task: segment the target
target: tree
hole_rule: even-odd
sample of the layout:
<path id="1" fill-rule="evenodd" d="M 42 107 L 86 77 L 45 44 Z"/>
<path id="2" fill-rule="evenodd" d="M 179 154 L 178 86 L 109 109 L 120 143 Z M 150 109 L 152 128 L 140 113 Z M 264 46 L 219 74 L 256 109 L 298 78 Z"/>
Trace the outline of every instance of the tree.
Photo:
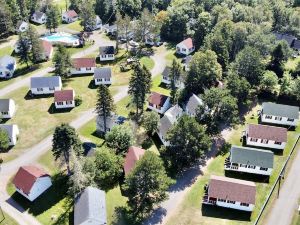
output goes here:
<path id="1" fill-rule="evenodd" d="M 115 110 L 114 102 L 110 92 L 107 86 L 101 84 L 98 88 L 98 97 L 96 105 L 96 110 L 97 114 L 99 117 L 103 117 L 104 130 L 106 133 L 107 127 L 107 118 L 111 116 L 113 111 Z"/>
<path id="2" fill-rule="evenodd" d="M 72 174 L 71 173 L 70 162 L 70 156 L 72 151 L 74 151 L 78 156 L 81 152 L 81 142 L 74 128 L 64 123 L 59 126 L 56 127 L 53 135 L 52 144 L 52 152 L 56 160 L 60 158 L 63 159 L 67 166 L 68 175 Z"/>
<path id="3" fill-rule="evenodd" d="M 292 86 L 292 91 L 298 101 L 300 101 L 300 77 L 297 77 L 296 80 L 295 78 Z"/>
<path id="4" fill-rule="evenodd" d="M 280 86 L 280 92 L 279 90 L 280 95 L 287 96 L 291 95 L 291 94 L 293 90 L 293 79 L 290 73 L 289 72 L 285 72 L 283 75 L 283 76 L 280 80 L 281 85 Z"/>
<path id="5" fill-rule="evenodd" d="M 205 89 L 210 87 L 216 84 L 217 80 L 221 79 L 222 73 L 222 69 L 220 65 L 217 61 L 217 56 L 214 52 L 210 50 L 205 50 L 207 51 L 200 51 L 195 53 L 191 61 L 190 66 L 190 70 L 187 75 L 187 78 L 185 84 L 187 90 L 192 93 L 197 94 L 202 93 Z"/>
<path id="6" fill-rule="evenodd" d="M 282 75 L 283 71 L 283 65 L 288 59 L 291 55 L 291 51 L 292 52 L 287 42 L 285 41 L 280 41 L 275 47 L 271 53 L 271 60 L 270 65 L 272 70 L 276 73 Z"/>
<path id="7" fill-rule="evenodd" d="M 45 58 L 44 51 L 42 46 L 41 41 L 37 32 L 33 26 L 31 25 L 30 24 L 27 33 L 28 39 L 31 45 L 32 60 L 35 64 L 36 63 L 43 61 Z"/>
<path id="8" fill-rule="evenodd" d="M 115 17 L 116 6 L 115 2 L 117 1 L 105 0 L 96 0 L 95 7 L 95 11 L 97 15 L 99 15 L 102 20 L 102 21 L 106 21 L 106 23 L 111 22 L 109 21 L 114 21 Z"/>
<path id="9" fill-rule="evenodd" d="M 92 2 L 87 0 L 85 0 L 81 6 L 80 12 L 81 18 L 82 19 L 80 23 L 83 27 L 84 31 L 88 31 L 93 30 L 93 29 L 96 25 L 96 16 L 94 6 Z"/>
<path id="10" fill-rule="evenodd" d="M 272 71 L 267 70 L 263 75 L 263 77 L 260 84 L 260 88 L 264 91 L 271 93 L 276 93 L 276 91 L 278 83 L 278 78 L 276 74 Z"/>
<path id="11" fill-rule="evenodd" d="M 161 154 L 168 168 L 172 171 L 177 173 L 181 171 L 185 168 L 189 167 L 196 162 L 209 150 L 211 141 L 209 137 L 205 133 L 205 129 L 203 125 L 198 124 L 195 118 L 184 115 L 178 121 L 173 127 L 171 127 L 167 134 L 166 140 L 171 144 L 164 149 L 162 149 Z"/>
<path id="12" fill-rule="evenodd" d="M 150 89 L 152 84 L 151 79 L 151 74 L 149 70 L 144 66 L 143 67 L 139 64 L 135 64 L 137 65 L 134 65 L 134 70 L 132 75 L 130 79 L 129 86 L 128 94 L 132 97 L 132 101 L 136 106 L 136 117 L 138 120 L 139 114 L 139 109 L 143 114 L 143 110 L 144 104 L 146 100 L 146 95 L 150 93 Z"/>
<path id="13" fill-rule="evenodd" d="M 203 104 L 199 106 L 196 112 L 196 119 L 199 123 L 204 125 L 207 129 L 207 133 L 213 135 L 219 133 L 220 129 L 222 125 L 236 123 L 238 119 L 238 114 L 237 99 L 231 95 L 228 89 L 212 88 L 205 91 L 201 97 Z"/>
<path id="14" fill-rule="evenodd" d="M 25 34 L 20 33 L 19 36 L 18 44 L 19 52 L 18 52 L 21 64 L 22 63 L 26 63 L 28 69 L 29 66 L 29 62 L 31 61 L 30 49 L 31 49 L 30 43 L 28 39 L 25 35 Z"/>
<path id="15" fill-rule="evenodd" d="M 138 40 L 142 42 L 145 42 L 145 39 L 148 32 L 153 33 L 156 24 L 155 21 L 154 16 L 150 13 L 148 9 L 144 9 L 141 14 L 140 18 L 137 21 L 137 23 L 135 27 L 135 33 L 137 37 Z"/>
<path id="16" fill-rule="evenodd" d="M 233 64 L 233 71 L 239 75 L 241 77 L 245 77 L 249 83 L 253 86 L 259 84 L 262 78 L 265 66 L 263 63 L 263 59 L 259 51 L 256 49 L 252 47 L 246 46 L 244 49 L 239 52 Z"/>
<path id="17" fill-rule="evenodd" d="M 177 88 L 176 86 L 179 82 L 183 72 L 182 73 L 182 68 L 180 64 L 174 59 L 172 63 L 172 66 L 170 72 L 170 78 L 171 82 L 170 84 L 171 94 L 170 92 L 171 98 L 171 103 L 174 104 L 177 102 L 177 97 L 178 99 L 177 92 Z"/>
<path id="18" fill-rule="evenodd" d="M 139 16 L 142 9 L 141 4 L 142 6 L 141 0 L 117 0 L 117 5 L 118 9 L 122 14 L 124 16 L 126 14 L 130 16 L 132 18 Z"/>
<path id="19" fill-rule="evenodd" d="M 70 54 L 66 47 L 65 47 L 62 45 L 58 45 L 55 53 L 53 59 L 53 61 L 55 69 L 55 74 L 62 77 L 62 78 L 67 79 L 70 75 L 70 71 L 69 71 L 72 65 Z"/>
<path id="20" fill-rule="evenodd" d="M 154 153 L 150 151 L 146 151 L 142 158 L 138 160 L 136 164 L 134 169 L 126 176 L 124 185 L 123 186 L 124 191 L 128 197 L 128 204 L 133 214 L 133 218 L 137 218 L 141 219 L 150 214 L 154 207 L 160 203 L 168 198 L 167 191 L 169 187 L 173 182 L 167 175 L 161 159 Z"/>
<path id="21" fill-rule="evenodd" d="M 6 131 L 6 130 L 0 128 L 0 152 L 3 151 L 7 150 L 9 147 L 9 137 L 7 132 Z"/>
<path id="22" fill-rule="evenodd" d="M 4 0 L 0 0 L 0 6 L 1 4 L 0 11 L 0 18 L 2 18 L 0 21 L 0 38 L 4 38 L 9 36 L 14 30 L 13 21 L 13 16 L 11 12 L 9 7 Z"/>
<path id="23" fill-rule="evenodd" d="M 146 132 L 150 134 L 150 135 L 154 135 L 155 132 L 158 131 L 158 127 L 160 119 L 160 117 L 156 112 L 152 111 L 148 112 L 145 112 L 144 116 L 143 114 L 142 126 L 145 128 Z"/>
<path id="24" fill-rule="evenodd" d="M 29 12 L 27 6 L 27 1 L 25 0 L 17 0 L 17 4 L 19 7 L 20 13 L 22 20 L 28 21 Z"/>
<path id="25" fill-rule="evenodd" d="M 128 43 L 130 40 L 130 34 L 132 30 L 132 26 L 131 19 L 128 15 L 125 15 L 123 18 L 122 15 L 119 13 L 117 13 L 116 16 L 116 20 L 118 37 L 123 37 L 125 40 L 126 46 L 126 50 L 128 53 Z"/>
<path id="26" fill-rule="evenodd" d="M 197 20 L 194 37 L 194 42 L 196 49 L 199 49 L 203 44 L 205 36 L 211 31 L 211 26 L 212 28 L 211 21 L 211 17 L 209 13 L 207 12 L 201 12 Z"/>
<path id="27" fill-rule="evenodd" d="M 127 152 L 128 148 L 132 145 L 133 141 L 133 133 L 131 127 L 127 124 L 123 124 L 121 125 L 115 126 L 112 128 L 110 132 L 109 132 L 105 135 L 105 139 L 107 143 L 107 146 L 115 150 L 117 154 L 123 154 Z"/>
<path id="28" fill-rule="evenodd" d="M 60 21 L 60 15 L 58 7 L 55 5 L 50 5 L 47 11 L 46 12 L 47 17 L 46 22 L 46 28 L 50 30 L 50 32 L 51 32 L 53 28 L 54 32 L 59 25 Z"/>

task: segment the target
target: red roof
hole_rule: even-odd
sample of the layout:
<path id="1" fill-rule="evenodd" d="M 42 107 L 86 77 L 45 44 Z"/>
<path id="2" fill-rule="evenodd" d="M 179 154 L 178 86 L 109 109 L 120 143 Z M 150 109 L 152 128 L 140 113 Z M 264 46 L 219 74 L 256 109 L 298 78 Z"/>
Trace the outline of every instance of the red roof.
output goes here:
<path id="1" fill-rule="evenodd" d="M 66 15 L 71 18 L 79 16 L 78 15 L 74 10 L 70 10 L 66 12 Z"/>
<path id="2" fill-rule="evenodd" d="M 74 68 L 92 67 L 96 67 L 96 63 L 95 58 L 74 58 L 73 60 L 73 64 Z"/>
<path id="3" fill-rule="evenodd" d="M 24 193 L 28 195 L 30 192 L 30 191 L 37 179 L 41 177 L 50 176 L 49 174 L 48 174 L 43 170 L 37 167 L 33 166 L 22 166 L 24 167 L 20 167 L 18 171 L 13 180 L 13 185 L 14 183 L 15 187 L 22 191 Z"/>
<path id="4" fill-rule="evenodd" d="M 55 91 L 54 94 L 54 101 L 57 102 L 70 101 L 74 100 L 74 94 L 75 96 L 74 90 L 63 90 L 59 91 Z"/>
<path id="5" fill-rule="evenodd" d="M 285 128 L 270 126 L 265 125 L 249 124 L 247 128 L 247 132 L 248 136 L 252 138 L 263 139 L 271 140 L 281 142 L 287 142 L 287 129 Z"/>
<path id="6" fill-rule="evenodd" d="M 138 147 L 132 146 L 131 147 L 130 146 L 126 155 L 124 164 L 123 166 L 125 174 L 126 175 L 133 169 L 137 161 L 144 155 L 145 151 L 144 149 Z"/>
<path id="7" fill-rule="evenodd" d="M 208 196 L 213 198 L 217 198 L 227 200 L 240 202 L 250 204 L 255 204 L 256 186 L 254 182 L 247 181 L 236 179 L 224 177 L 216 176 L 211 176 L 208 189 Z"/>
<path id="8" fill-rule="evenodd" d="M 46 55 L 49 56 L 50 56 L 51 52 L 53 51 L 53 47 L 51 43 L 47 41 L 43 40 L 42 41 L 42 45 Z"/>
<path id="9" fill-rule="evenodd" d="M 184 45 L 189 49 L 193 47 L 193 45 L 194 47 L 193 42 L 191 38 L 188 38 L 179 43 L 180 44 Z"/>
<path id="10" fill-rule="evenodd" d="M 154 104 L 158 106 L 163 107 L 163 106 L 168 98 L 168 96 L 155 92 L 152 92 L 148 99 L 148 102 L 152 104 Z"/>

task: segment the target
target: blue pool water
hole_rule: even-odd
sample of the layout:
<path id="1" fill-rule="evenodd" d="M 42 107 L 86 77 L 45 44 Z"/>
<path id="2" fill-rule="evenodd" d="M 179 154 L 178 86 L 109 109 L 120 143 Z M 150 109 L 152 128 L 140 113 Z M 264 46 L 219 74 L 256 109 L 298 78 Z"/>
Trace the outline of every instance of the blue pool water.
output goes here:
<path id="1" fill-rule="evenodd" d="M 58 34 L 53 34 L 48 36 L 42 37 L 40 38 L 43 40 L 45 40 L 53 43 L 56 42 L 54 43 L 60 42 L 62 43 L 73 44 L 77 42 L 78 44 L 79 39 L 78 37 L 70 35 L 71 34 L 66 34 L 56 33 Z"/>

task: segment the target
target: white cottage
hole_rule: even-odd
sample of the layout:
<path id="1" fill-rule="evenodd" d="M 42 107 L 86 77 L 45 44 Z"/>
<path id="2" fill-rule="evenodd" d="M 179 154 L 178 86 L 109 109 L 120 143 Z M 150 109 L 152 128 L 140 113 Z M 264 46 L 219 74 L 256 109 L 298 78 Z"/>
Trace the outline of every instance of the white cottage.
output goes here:
<path id="1" fill-rule="evenodd" d="M 112 71 L 111 67 L 102 67 L 100 68 L 96 68 L 94 72 L 94 77 L 95 85 L 99 85 L 101 84 L 108 85 L 112 84 Z"/>
<path id="2" fill-rule="evenodd" d="M 34 12 L 30 18 L 31 21 L 35 23 L 42 24 L 46 23 L 47 17 L 45 13 L 39 11 L 35 11 L 37 12 Z"/>
<path id="3" fill-rule="evenodd" d="M 162 78 L 161 83 L 163 83 L 167 85 L 171 85 L 171 76 L 170 78 L 171 71 L 171 67 L 167 66 L 164 70 L 162 74 Z M 176 87 L 181 89 L 184 88 L 184 79 L 182 74 L 181 74 L 178 80 L 175 81 L 175 85 Z"/>
<path id="4" fill-rule="evenodd" d="M 270 126 L 262 125 L 250 124 L 246 127 L 246 132 L 245 130 L 244 134 L 246 141 L 246 145 L 266 148 L 277 149 L 283 150 L 285 148 L 287 140 L 287 129 L 285 128 Z"/>
<path id="5" fill-rule="evenodd" d="M 54 98 L 55 108 L 57 109 L 74 108 L 75 106 L 75 92 L 72 88 L 72 90 L 67 90 L 55 91 L 54 94 Z"/>
<path id="6" fill-rule="evenodd" d="M 19 129 L 17 125 L 0 124 L 0 129 L 2 129 L 6 131 L 8 135 L 9 139 L 9 145 L 12 146 L 16 145 L 18 138 L 19 133 Z"/>
<path id="7" fill-rule="evenodd" d="M 75 22 L 79 18 L 77 13 L 73 10 L 69 10 L 65 12 L 62 15 L 62 21 L 66 23 L 70 23 Z"/>
<path id="8" fill-rule="evenodd" d="M 16 189 L 16 191 L 22 195 L 30 201 L 33 201 L 43 193 L 50 187 L 52 186 L 51 178 L 49 174 L 48 174 L 43 170 L 37 167 L 33 166 L 23 166 L 19 168 L 19 169 L 13 180 L 13 183 Z"/>
<path id="9" fill-rule="evenodd" d="M 16 108 L 15 103 L 13 99 L 0 99 L 0 118 L 2 118 L 7 119 L 12 118 L 15 113 Z"/>
<path id="10" fill-rule="evenodd" d="M 232 146 L 230 151 L 230 155 L 225 161 L 224 169 L 228 171 L 235 171 L 248 173 L 261 175 L 270 176 L 272 172 L 273 168 L 274 157 L 274 153 L 270 151 L 253 148 L 244 147 L 238 146 Z"/>
<path id="11" fill-rule="evenodd" d="M 8 55 L 3 55 L 5 56 L 0 57 L 0 78 L 8 79 L 9 78 L 13 77 L 13 75 L 16 69 L 17 65 L 16 60 L 15 58 Z"/>
<path id="12" fill-rule="evenodd" d="M 157 113 L 164 114 L 171 106 L 170 99 L 171 98 L 167 96 L 156 92 L 152 92 L 149 97 L 148 100 L 148 104 L 147 108 L 151 110 L 156 111 Z"/>
<path id="13" fill-rule="evenodd" d="M 19 21 L 17 24 L 16 28 L 17 32 L 22 32 L 20 33 L 27 31 L 29 26 L 29 24 L 27 22 L 23 21 Z"/>
<path id="14" fill-rule="evenodd" d="M 60 76 L 53 76 L 51 77 L 31 77 L 31 82 L 30 87 L 31 93 L 35 95 L 46 94 L 54 94 L 55 91 L 58 91 L 62 89 L 62 82 Z"/>
<path id="15" fill-rule="evenodd" d="M 115 50 L 114 46 L 101 46 L 103 47 L 99 47 L 99 55 L 100 61 L 113 61 L 115 58 Z"/>
<path id="16" fill-rule="evenodd" d="M 299 107 L 280 104 L 279 104 L 268 102 L 269 103 L 264 103 L 262 104 L 262 108 L 260 116 L 261 116 L 261 120 L 263 123 L 267 123 L 279 125 L 291 126 L 296 127 L 299 121 Z"/>
<path id="17" fill-rule="evenodd" d="M 224 177 L 216 176 L 212 175 L 209 182 L 208 186 L 206 188 L 202 203 L 209 205 L 214 205 L 222 207 L 245 211 L 252 212 L 255 206 L 256 190 L 256 186 L 254 182 L 252 182 L 236 179 Z"/>
<path id="18" fill-rule="evenodd" d="M 83 74 L 93 74 L 96 67 L 96 63 L 95 58 L 75 58 L 72 60 L 72 64 L 73 66 L 70 71 L 72 75 Z"/>
<path id="19" fill-rule="evenodd" d="M 184 40 L 183 41 L 176 45 L 176 53 L 179 54 L 187 56 L 188 55 L 195 51 L 195 47 L 193 43 L 193 40 L 190 38 L 188 38 Z"/>

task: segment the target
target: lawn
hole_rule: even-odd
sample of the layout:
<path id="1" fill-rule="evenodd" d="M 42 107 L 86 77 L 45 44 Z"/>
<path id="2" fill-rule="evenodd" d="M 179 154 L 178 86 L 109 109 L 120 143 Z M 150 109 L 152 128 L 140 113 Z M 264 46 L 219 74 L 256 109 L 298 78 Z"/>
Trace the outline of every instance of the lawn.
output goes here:
<path id="1" fill-rule="evenodd" d="M 155 62 L 149 57 L 142 57 L 140 60 L 141 64 L 146 66 L 148 69 L 148 70 L 152 70 L 154 68 Z"/>
<path id="2" fill-rule="evenodd" d="M 78 20 L 74 22 L 67 25 L 66 28 L 80 32 L 84 29 L 83 28 L 80 24 L 80 21 Z"/>
<path id="3" fill-rule="evenodd" d="M 256 218 L 264 202 L 266 197 L 274 183 L 296 139 L 297 133 L 300 129 L 298 128 L 296 132 L 288 131 L 288 143 L 283 155 L 275 155 L 274 164 L 274 170 L 269 183 L 265 183 L 256 179 L 255 179 L 257 187 L 256 198 L 256 207 L 250 218 L 246 215 L 238 211 L 231 210 L 209 206 L 202 206 L 201 202 L 202 200 L 204 185 L 208 182 L 210 175 L 219 175 L 224 176 L 224 162 L 229 153 L 215 157 L 204 172 L 204 175 L 197 180 L 185 197 L 178 210 L 168 221 L 167 225 L 177 224 L 180 225 L 199 224 L 203 225 L 218 224 L 230 225 L 249 224 L 253 224 L 253 222 Z M 230 136 L 229 143 L 236 145 L 241 145 L 240 139 L 241 133 L 244 129 L 244 125 L 240 125 L 234 129 Z M 258 107 L 257 105 L 246 117 L 246 123 L 257 123 L 257 116 L 255 116 Z M 249 177 L 245 175 L 243 176 L 234 175 L 235 178 L 242 178 Z"/>
<path id="4" fill-rule="evenodd" d="M 18 223 L 12 218 L 4 212 L 3 213 L 0 209 L 0 225 L 18 225 Z"/>
<path id="5" fill-rule="evenodd" d="M 8 47 L 0 48 L 0 57 L 4 56 L 5 55 L 11 55 L 14 50 L 12 46 L 6 46 Z"/>
<path id="6" fill-rule="evenodd" d="M 155 76 L 152 80 L 152 86 L 151 91 L 160 93 L 166 95 L 170 96 L 170 89 L 167 89 L 166 85 L 161 83 L 162 76 L 160 75 Z"/>

